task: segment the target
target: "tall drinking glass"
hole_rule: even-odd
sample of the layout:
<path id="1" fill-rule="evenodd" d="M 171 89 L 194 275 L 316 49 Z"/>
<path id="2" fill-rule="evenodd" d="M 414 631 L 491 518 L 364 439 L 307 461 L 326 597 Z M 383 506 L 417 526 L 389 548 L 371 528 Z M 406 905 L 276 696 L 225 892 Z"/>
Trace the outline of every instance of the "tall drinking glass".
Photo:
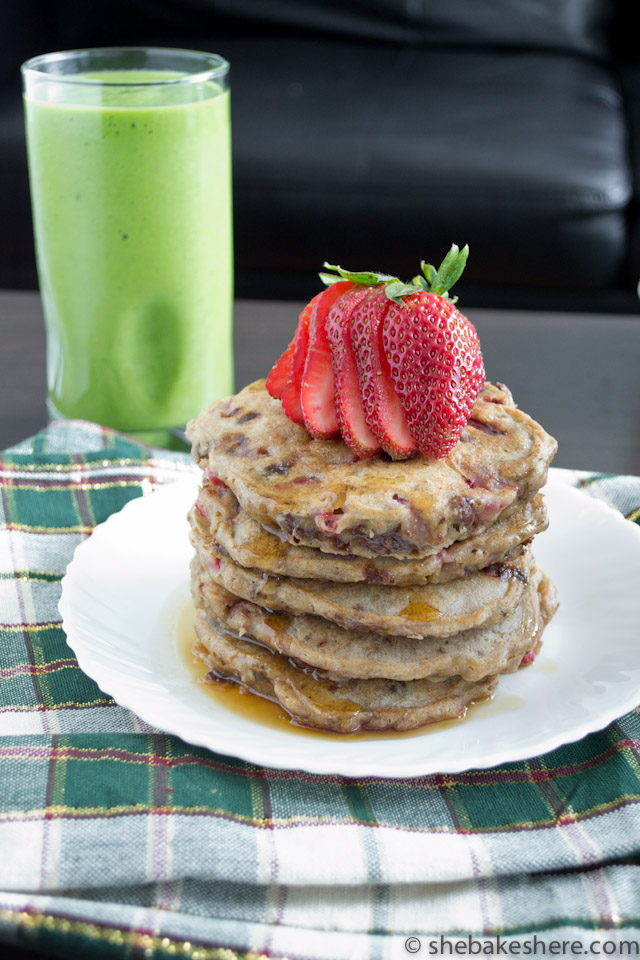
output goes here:
<path id="1" fill-rule="evenodd" d="M 166 438 L 162 431 L 179 428 L 210 402 L 232 392 L 232 234 L 228 62 L 216 55 L 193 51 L 145 48 L 109 48 L 67 51 L 35 57 L 22 66 L 31 193 L 39 279 L 47 333 L 47 377 L 49 410 L 52 417 L 89 419 L 160 443 Z"/>

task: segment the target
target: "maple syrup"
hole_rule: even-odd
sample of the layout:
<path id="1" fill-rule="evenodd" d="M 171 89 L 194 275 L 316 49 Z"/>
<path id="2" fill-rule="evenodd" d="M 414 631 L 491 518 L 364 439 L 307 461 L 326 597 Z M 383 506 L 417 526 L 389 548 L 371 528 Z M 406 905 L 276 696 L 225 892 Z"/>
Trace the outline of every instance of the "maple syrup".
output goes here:
<path id="1" fill-rule="evenodd" d="M 193 606 L 191 597 L 181 600 L 175 619 L 177 644 L 181 661 L 190 678 L 219 706 L 262 726 L 300 736 L 335 741 L 355 741 L 403 739 L 432 734 L 457 726 L 475 712 L 508 713 L 522 705 L 523 701 L 515 697 L 502 697 L 497 705 L 491 698 L 472 704 L 463 716 L 426 725 L 422 727 L 406 731 L 367 731 L 347 734 L 310 728 L 297 723 L 280 704 L 254 694 L 233 681 L 207 678 L 209 670 L 203 662 L 194 658 L 192 651 L 196 636 L 193 624 Z"/>
<path id="2" fill-rule="evenodd" d="M 412 601 L 401 611 L 400 615 L 409 620 L 414 621 L 425 622 L 437 619 L 442 615 L 439 610 L 425 602 L 419 601 Z"/>

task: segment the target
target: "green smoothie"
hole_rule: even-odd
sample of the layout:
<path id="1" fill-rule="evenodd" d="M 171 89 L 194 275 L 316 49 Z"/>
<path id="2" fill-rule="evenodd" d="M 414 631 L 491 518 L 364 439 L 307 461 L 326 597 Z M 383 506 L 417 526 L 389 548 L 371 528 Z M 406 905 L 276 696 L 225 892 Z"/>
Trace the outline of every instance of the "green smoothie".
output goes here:
<path id="1" fill-rule="evenodd" d="M 232 243 L 229 93 L 214 82 L 186 83 L 175 73 L 130 70 L 78 75 L 76 84 L 46 82 L 25 97 L 29 166 L 39 278 L 47 328 L 47 374 L 50 404 L 64 417 L 88 419 L 129 432 L 182 426 L 208 403 L 232 392 Z"/>

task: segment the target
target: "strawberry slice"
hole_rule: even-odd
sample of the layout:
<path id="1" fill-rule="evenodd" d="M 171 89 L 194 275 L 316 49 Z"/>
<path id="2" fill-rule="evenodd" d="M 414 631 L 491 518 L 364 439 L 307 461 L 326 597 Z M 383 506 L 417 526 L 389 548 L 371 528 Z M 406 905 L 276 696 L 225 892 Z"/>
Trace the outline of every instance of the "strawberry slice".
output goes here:
<path id="1" fill-rule="evenodd" d="M 289 418 L 297 424 L 304 425 L 304 419 L 300 399 L 303 373 L 307 355 L 309 338 L 309 322 L 316 301 L 326 292 L 324 290 L 312 299 L 300 314 L 298 326 L 292 342 L 291 364 L 288 376 L 280 397 L 284 411 Z"/>
<path id="2" fill-rule="evenodd" d="M 399 397 L 395 391 L 388 362 L 382 346 L 382 326 L 384 318 L 392 304 L 383 288 L 375 288 L 354 310 L 351 319 L 351 338 L 357 365 L 361 397 L 368 426 L 379 441 L 384 451 L 394 459 L 407 459 L 415 453 L 416 445 L 411 435 Z"/>
<path id="3" fill-rule="evenodd" d="M 266 379 L 265 386 L 269 395 L 275 399 L 281 398 L 285 386 L 291 374 L 292 361 L 295 347 L 295 334 L 294 337 L 284 352 L 279 359 L 273 366 Z"/>
<path id="4" fill-rule="evenodd" d="M 360 393 L 356 360 L 351 339 L 351 319 L 354 311 L 358 306 L 371 292 L 371 288 L 360 286 L 345 294 L 337 300 L 329 313 L 326 323 L 326 332 L 331 351 L 332 363 L 335 380 L 335 402 L 338 423 L 342 437 L 359 458 L 373 457 L 382 448 L 367 424 Z"/>
<path id="5" fill-rule="evenodd" d="M 313 437 L 319 439 L 328 439 L 339 434 L 339 428 L 335 403 L 335 381 L 332 367 L 331 350 L 327 339 L 326 322 L 329 312 L 340 296 L 353 288 L 354 284 L 349 281 L 340 281 L 328 287 L 316 301 L 309 322 L 309 341 L 300 395 L 301 407 L 306 428 Z"/>

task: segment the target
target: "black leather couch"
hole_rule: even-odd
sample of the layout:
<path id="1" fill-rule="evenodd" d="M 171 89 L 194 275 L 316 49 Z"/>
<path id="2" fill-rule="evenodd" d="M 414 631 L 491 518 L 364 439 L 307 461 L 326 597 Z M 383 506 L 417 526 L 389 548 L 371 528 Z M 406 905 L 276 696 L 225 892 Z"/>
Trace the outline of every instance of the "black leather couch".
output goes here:
<path id="1" fill-rule="evenodd" d="M 630 0 L 281 0 L 18 0 L 7 0 L 0 15 L 0 287 L 36 286 L 20 96 L 19 65 L 28 56 L 50 50 L 86 46 L 151 44 L 214 50 L 231 61 L 234 161 L 236 293 L 243 297 L 307 298 L 318 288 L 315 274 L 325 259 L 354 268 L 374 268 L 410 277 L 421 259 L 438 260 L 452 242 L 470 244 L 471 256 L 460 292 L 466 305 L 638 312 L 636 289 L 640 273 L 640 56 Z"/>

